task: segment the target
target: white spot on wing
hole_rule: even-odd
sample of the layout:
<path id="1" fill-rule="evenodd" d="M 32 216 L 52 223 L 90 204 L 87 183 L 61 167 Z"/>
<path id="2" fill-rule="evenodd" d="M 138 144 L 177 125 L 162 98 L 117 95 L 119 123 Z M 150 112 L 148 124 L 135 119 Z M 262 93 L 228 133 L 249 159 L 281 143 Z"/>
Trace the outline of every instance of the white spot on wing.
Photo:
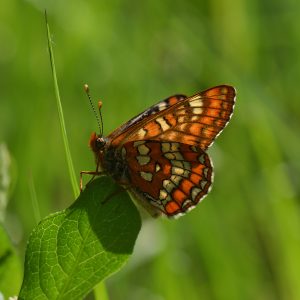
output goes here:
<path id="1" fill-rule="evenodd" d="M 159 199 L 161 200 L 165 200 L 167 198 L 168 194 L 166 191 L 167 190 L 162 189 L 160 190 Z"/>
<path id="2" fill-rule="evenodd" d="M 176 188 L 175 184 L 170 181 L 171 180 L 165 179 L 163 182 L 163 186 L 170 195 L 172 191 L 174 188 Z"/>
<path id="3" fill-rule="evenodd" d="M 183 157 L 180 152 L 173 152 L 171 153 L 166 153 L 164 154 L 165 158 L 169 159 L 170 160 L 184 160 Z"/>
<path id="4" fill-rule="evenodd" d="M 201 107 L 203 103 L 201 99 L 196 99 L 198 100 L 193 100 L 189 102 L 189 105 L 192 107 Z"/>
<path id="5" fill-rule="evenodd" d="M 149 163 L 151 159 L 149 156 L 139 156 L 135 157 L 137 158 L 139 164 L 141 165 L 145 165 Z"/>
<path id="6" fill-rule="evenodd" d="M 205 180 L 201 180 L 200 183 L 202 189 L 204 189 L 206 185 L 206 184 L 209 182 Z"/>
<path id="7" fill-rule="evenodd" d="M 158 172 L 160 169 L 161 171 L 161 166 L 157 163 L 155 167 L 155 171 Z"/>
<path id="8" fill-rule="evenodd" d="M 209 169 L 210 168 L 205 168 L 203 171 L 204 176 L 207 178 L 208 173 Z"/>
<path id="9" fill-rule="evenodd" d="M 192 116 L 190 120 L 193 122 L 198 121 L 199 117 L 200 116 L 195 115 L 193 116 Z"/>
<path id="10" fill-rule="evenodd" d="M 182 179 L 181 177 L 176 175 L 172 175 L 170 178 L 170 179 L 176 186 L 180 186 L 179 185 Z"/>
<path id="11" fill-rule="evenodd" d="M 142 155 L 147 155 L 150 151 L 150 149 L 144 144 L 142 144 L 138 146 L 138 152 Z"/>
<path id="12" fill-rule="evenodd" d="M 172 167 L 172 172 L 171 170 L 172 174 L 177 175 L 183 175 L 184 174 L 184 170 L 181 168 L 176 167 Z"/>
<path id="13" fill-rule="evenodd" d="M 160 103 L 159 102 L 158 109 L 160 111 L 164 110 L 167 106 L 167 103 L 164 101 Z"/>
<path id="14" fill-rule="evenodd" d="M 194 207 L 195 206 L 192 200 L 191 199 L 187 199 L 183 202 L 182 206 L 184 210 L 186 206 L 189 206 L 188 210 L 189 209 L 191 208 L 190 204 L 191 205 Z"/>
<path id="15" fill-rule="evenodd" d="M 156 122 L 159 124 L 163 131 L 165 131 L 169 129 L 170 127 L 164 119 L 165 118 L 160 117 L 156 119 Z"/>
<path id="16" fill-rule="evenodd" d="M 203 110 L 202 108 L 197 108 L 199 107 L 193 109 L 193 114 L 202 114 Z"/>
<path id="17" fill-rule="evenodd" d="M 147 132 L 145 129 L 141 128 L 137 133 L 140 138 L 144 138 L 146 136 Z"/>
<path id="18" fill-rule="evenodd" d="M 184 169 L 185 169 L 183 161 L 178 161 L 174 160 L 171 162 L 174 167 L 178 167 Z"/>
<path id="19" fill-rule="evenodd" d="M 147 181 L 152 181 L 153 175 L 153 174 L 149 172 L 145 172 L 141 171 L 140 173 L 141 177 Z"/>
<path id="20" fill-rule="evenodd" d="M 196 187 L 195 186 L 192 190 L 191 195 L 193 200 L 195 201 L 197 196 L 198 196 L 198 195 L 202 190 Z"/>

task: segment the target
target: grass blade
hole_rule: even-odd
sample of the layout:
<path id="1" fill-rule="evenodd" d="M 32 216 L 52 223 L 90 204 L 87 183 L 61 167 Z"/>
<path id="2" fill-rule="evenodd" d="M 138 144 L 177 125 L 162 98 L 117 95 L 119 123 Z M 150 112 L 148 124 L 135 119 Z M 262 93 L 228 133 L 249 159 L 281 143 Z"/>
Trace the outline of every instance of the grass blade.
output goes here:
<path id="1" fill-rule="evenodd" d="M 47 30 L 47 37 L 50 60 L 50 61 L 52 73 L 54 85 L 55 95 L 57 101 L 57 105 L 62 134 L 66 156 L 68 167 L 71 183 L 73 190 L 74 195 L 76 198 L 79 194 L 79 190 L 77 177 L 76 177 L 70 151 L 67 135 L 64 119 L 62 105 L 61 103 L 59 90 L 56 73 L 54 58 L 52 46 L 50 30 L 49 25 L 47 19 L 47 14 L 45 10 L 45 18 Z"/>
<path id="2" fill-rule="evenodd" d="M 33 213 L 36 224 L 38 224 L 41 219 L 40 211 L 38 202 L 36 192 L 35 186 L 32 174 L 30 172 L 28 182 L 29 188 L 32 204 L 33 209 Z"/>

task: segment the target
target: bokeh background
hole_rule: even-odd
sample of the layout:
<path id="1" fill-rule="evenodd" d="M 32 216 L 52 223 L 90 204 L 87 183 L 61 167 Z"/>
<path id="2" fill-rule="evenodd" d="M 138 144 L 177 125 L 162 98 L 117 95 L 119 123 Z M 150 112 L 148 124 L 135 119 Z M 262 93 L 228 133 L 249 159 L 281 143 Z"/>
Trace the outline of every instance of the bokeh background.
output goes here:
<path id="1" fill-rule="evenodd" d="M 230 123 L 209 151 L 215 166 L 215 184 L 208 197 L 194 210 L 179 220 L 145 220 L 132 258 L 127 266 L 105 282 L 111 299 L 145 299 L 149 300 L 180 299 L 300 299 L 300 214 L 299 210 L 300 138 L 300 98 L 299 91 L 300 69 L 300 2 L 293 0 L 170 1 L 43 1 L 35 0 L 21 1 L 1 0 L 0 19 L 0 136 L 2 164 L 10 166 L 5 178 L 11 182 L 7 195 L 9 202 L 6 210 L 5 225 L 23 261 L 25 243 L 39 216 L 34 206 L 36 196 L 40 218 L 69 206 L 74 200 L 67 167 L 54 94 L 47 47 L 44 13 L 46 7 L 52 32 L 57 71 L 69 141 L 76 172 L 95 169 L 94 158 L 87 145 L 90 133 L 97 130 L 96 122 L 83 90 L 83 83 L 89 83 L 94 101 L 100 98 L 103 102 L 104 127 L 106 135 L 127 120 L 161 99 L 176 93 L 192 94 L 212 86 L 225 83 L 235 86 L 238 94 L 234 115 Z"/>

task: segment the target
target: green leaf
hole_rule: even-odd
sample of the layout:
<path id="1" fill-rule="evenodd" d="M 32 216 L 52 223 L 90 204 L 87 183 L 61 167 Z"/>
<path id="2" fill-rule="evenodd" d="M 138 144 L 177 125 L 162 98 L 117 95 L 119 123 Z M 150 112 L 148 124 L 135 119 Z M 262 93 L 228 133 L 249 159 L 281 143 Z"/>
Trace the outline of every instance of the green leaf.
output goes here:
<path id="1" fill-rule="evenodd" d="M 25 273 L 19 299 L 81 299 L 98 283 L 121 268 L 126 262 L 132 253 L 135 242 L 141 226 L 141 220 L 138 212 L 127 193 L 123 191 L 109 177 L 102 177 L 92 181 L 71 207 L 61 212 L 53 214 L 41 221 L 30 236 L 25 257 Z"/>
<path id="2" fill-rule="evenodd" d="M 5 298 L 19 294 L 18 293 L 21 285 L 22 279 L 22 268 L 18 256 L 17 256 L 13 247 L 2 225 L 0 225 L 0 299 L 2 294 Z"/>

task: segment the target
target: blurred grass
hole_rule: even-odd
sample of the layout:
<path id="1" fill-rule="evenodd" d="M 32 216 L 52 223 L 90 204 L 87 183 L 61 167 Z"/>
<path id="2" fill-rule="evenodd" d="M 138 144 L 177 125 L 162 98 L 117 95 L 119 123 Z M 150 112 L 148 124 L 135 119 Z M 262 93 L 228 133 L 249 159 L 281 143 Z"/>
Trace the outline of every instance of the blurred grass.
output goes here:
<path id="1" fill-rule="evenodd" d="M 30 170 L 33 176 L 41 217 L 66 207 L 73 201 L 53 91 L 43 16 L 43 10 L 47 9 L 52 30 L 57 71 L 71 151 L 76 171 L 94 169 L 93 155 L 86 145 L 91 131 L 97 130 L 96 122 L 87 102 L 82 87 L 87 81 L 95 98 L 99 96 L 104 103 L 103 110 L 106 134 L 130 118 L 157 101 L 175 93 L 191 94 L 214 85 L 225 83 L 235 85 L 238 95 L 234 115 L 229 125 L 209 151 L 215 166 L 215 180 L 212 192 L 194 211 L 177 221 L 159 220 L 148 220 L 141 233 L 134 257 L 128 266 L 108 281 L 111 299 L 212 299 L 300 299 L 299 273 L 300 269 L 299 156 L 300 147 L 299 130 L 300 109 L 298 91 L 300 45 L 299 24 L 300 3 L 291 0 L 263 1 L 174 1 L 130 2 L 126 1 L 102 2 L 62 2 L 32 1 L 14 2 L 3 0 L 0 12 L 0 66 L 1 78 L 0 141 L 6 143 L 16 165 L 18 177 L 8 208 L 6 223 L 21 251 L 35 222 L 27 178 Z"/>

